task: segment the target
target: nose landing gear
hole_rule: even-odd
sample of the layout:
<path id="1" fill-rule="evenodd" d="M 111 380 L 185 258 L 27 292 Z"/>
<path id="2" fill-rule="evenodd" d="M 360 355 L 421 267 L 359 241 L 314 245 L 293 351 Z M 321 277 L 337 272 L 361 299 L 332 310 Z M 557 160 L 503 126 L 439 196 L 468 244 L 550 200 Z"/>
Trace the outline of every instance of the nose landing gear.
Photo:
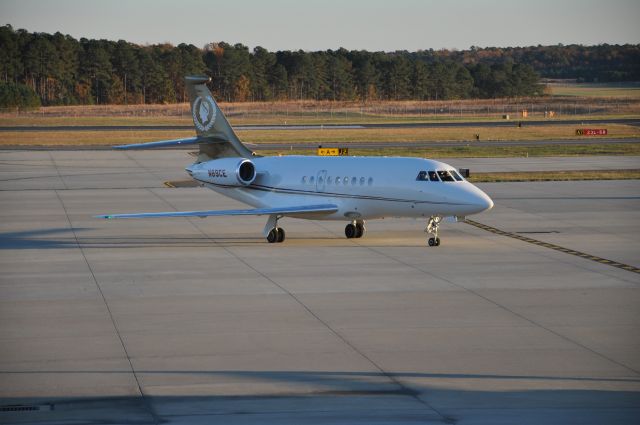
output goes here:
<path id="1" fill-rule="evenodd" d="M 351 238 L 361 238 L 365 234 L 366 230 L 363 220 L 356 220 L 348 224 L 345 228 L 345 236 L 350 239 Z"/>
<path id="2" fill-rule="evenodd" d="M 440 239 L 438 236 L 438 229 L 439 225 L 443 218 L 439 216 L 433 216 L 429 218 L 425 232 L 434 236 L 428 239 L 428 245 L 431 247 L 440 245 Z"/>

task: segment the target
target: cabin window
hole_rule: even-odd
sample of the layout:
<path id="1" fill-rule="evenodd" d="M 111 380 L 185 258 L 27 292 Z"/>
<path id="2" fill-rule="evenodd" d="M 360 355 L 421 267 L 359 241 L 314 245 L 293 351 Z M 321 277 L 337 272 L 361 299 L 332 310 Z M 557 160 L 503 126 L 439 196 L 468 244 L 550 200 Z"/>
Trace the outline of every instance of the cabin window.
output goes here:
<path id="1" fill-rule="evenodd" d="M 301 184 L 306 184 L 306 176 L 303 176 L 301 182 L 303 183 Z"/>
<path id="2" fill-rule="evenodd" d="M 420 171 L 416 179 L 418 181 L 429 181 L 428 176 L 426 171 Z"/>
<path id="3" fill-rule="evenodd" d="M 355 186 L 357 183 L 357 179 L 356 177 L 352 177 L 351 181 L 351 185 Z"/>
<path id="4" fill-rule="evenodd" d="M 449 170 L 449 173 L 452 174 L 452 175 L 456 181 L 463 181 L 463 178 L 454 170 Z"/>
<path id="5" fill-rule="evenodd" d="M 348 177 L 345 176 L 343 180 L 343 184 L 346 185 L 348 184 Z"/>
<path id="6" fill-rule="evenodd" d="M 329 184 L 329 186 L 332 182 L 332 177 L 328 176 L 327 179 L 327 184 Z"/>
<path id="7" fill-rule="evenodd" d="M 437 173 L 434 171 L 429 171 L 428 170 L 429 180 L 434 182 L 438 182 L 439 180 Z"/>
<path id="8" fill-rule="evenodd" d="M 362 177 L 360 179 L 360 184 L 362 187 L 365 183 L 365 179 L 366 178 Z"/>
<path id="9" fill-rule="evenodd" d="M 373 178 L 371 177 L 369 177 L 368 181 L 368 185 L 371 186 L 372 186 L 373 182 Z"/>
<path id="10" fill-rule="evenodd" d="M 312 184 L 314 184 L 315 179 L 314 176 L 311 176 L 309 179 L 309 183 Z"/>
<path id="11" fill-rule="evenodd" d="M 455 181 L 454 179 L 448 171 L 444 170 L 439 170 L 437 172 L 441 180 L 445 182 L 451 182 Z"/>

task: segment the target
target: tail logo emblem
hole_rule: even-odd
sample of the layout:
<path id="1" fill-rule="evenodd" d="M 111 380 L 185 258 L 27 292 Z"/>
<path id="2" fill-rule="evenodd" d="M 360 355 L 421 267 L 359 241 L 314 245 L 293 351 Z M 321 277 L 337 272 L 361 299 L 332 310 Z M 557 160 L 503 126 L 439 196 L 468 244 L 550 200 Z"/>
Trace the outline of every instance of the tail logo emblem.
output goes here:
<path id="1" fill-rule="evenodd" d="M 193 104 L 192 113 L 195 126 L 201 131 L 207 131 L 212 128 L 216 118 L 217 113 L 215 104 L 210 96 L 204 98 L 198 97 Z"/>

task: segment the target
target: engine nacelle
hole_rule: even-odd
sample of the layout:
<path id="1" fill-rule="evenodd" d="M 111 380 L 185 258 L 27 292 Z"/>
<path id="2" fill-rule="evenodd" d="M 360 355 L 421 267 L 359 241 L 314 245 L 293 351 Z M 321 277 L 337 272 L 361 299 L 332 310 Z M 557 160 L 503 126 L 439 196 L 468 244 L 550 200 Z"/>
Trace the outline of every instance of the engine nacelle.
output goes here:
<path id="1" fill-rule="evenodd" d="M 251 160 L 243 158 L 224 158 L 220 159 L 212 160 L 202 164 L 198 179 L 208 181 L 215 184 L 230 186 L 236 186 L 240 185 L 245 186 L 250 185 L 256 179 L 256 171 L 255 166 Z"/>

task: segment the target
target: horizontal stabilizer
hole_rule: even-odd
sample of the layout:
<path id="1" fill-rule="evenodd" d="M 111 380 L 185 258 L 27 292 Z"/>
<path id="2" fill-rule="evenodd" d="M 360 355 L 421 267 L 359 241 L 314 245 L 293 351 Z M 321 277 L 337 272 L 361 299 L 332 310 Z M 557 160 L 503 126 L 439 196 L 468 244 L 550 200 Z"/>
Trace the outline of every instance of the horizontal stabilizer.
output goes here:
<path id="1" fill-rule="evenodd" d="M 176 139 L 143 143 L 124 145 L 117 146 L 113 146 L 114 149 L 122 150 L 137 149 L 147 149 L 169 147 L 182 145 L 186 145 L 197 144 L 201 140 L 197 137 L 192 137 L 190 138 Z"/>
<path id="2" fill-rule="evenodd" d="M 297 206 L 268 208 L 249 209 L 229 210 L 214 210 L 196 211 L 174 212 L 141 213 L 123 214 L 112 214 L 95 216 L 95 218 L 113 219 L 136 218 L 150 218 L 173 217 L 197 217 L 220 216 L 249 215 L 293 215 L 323 213 L 331 213 L 337 211 L 337 206 L 330 204 L 322 204 L 318 205 Z"/>

